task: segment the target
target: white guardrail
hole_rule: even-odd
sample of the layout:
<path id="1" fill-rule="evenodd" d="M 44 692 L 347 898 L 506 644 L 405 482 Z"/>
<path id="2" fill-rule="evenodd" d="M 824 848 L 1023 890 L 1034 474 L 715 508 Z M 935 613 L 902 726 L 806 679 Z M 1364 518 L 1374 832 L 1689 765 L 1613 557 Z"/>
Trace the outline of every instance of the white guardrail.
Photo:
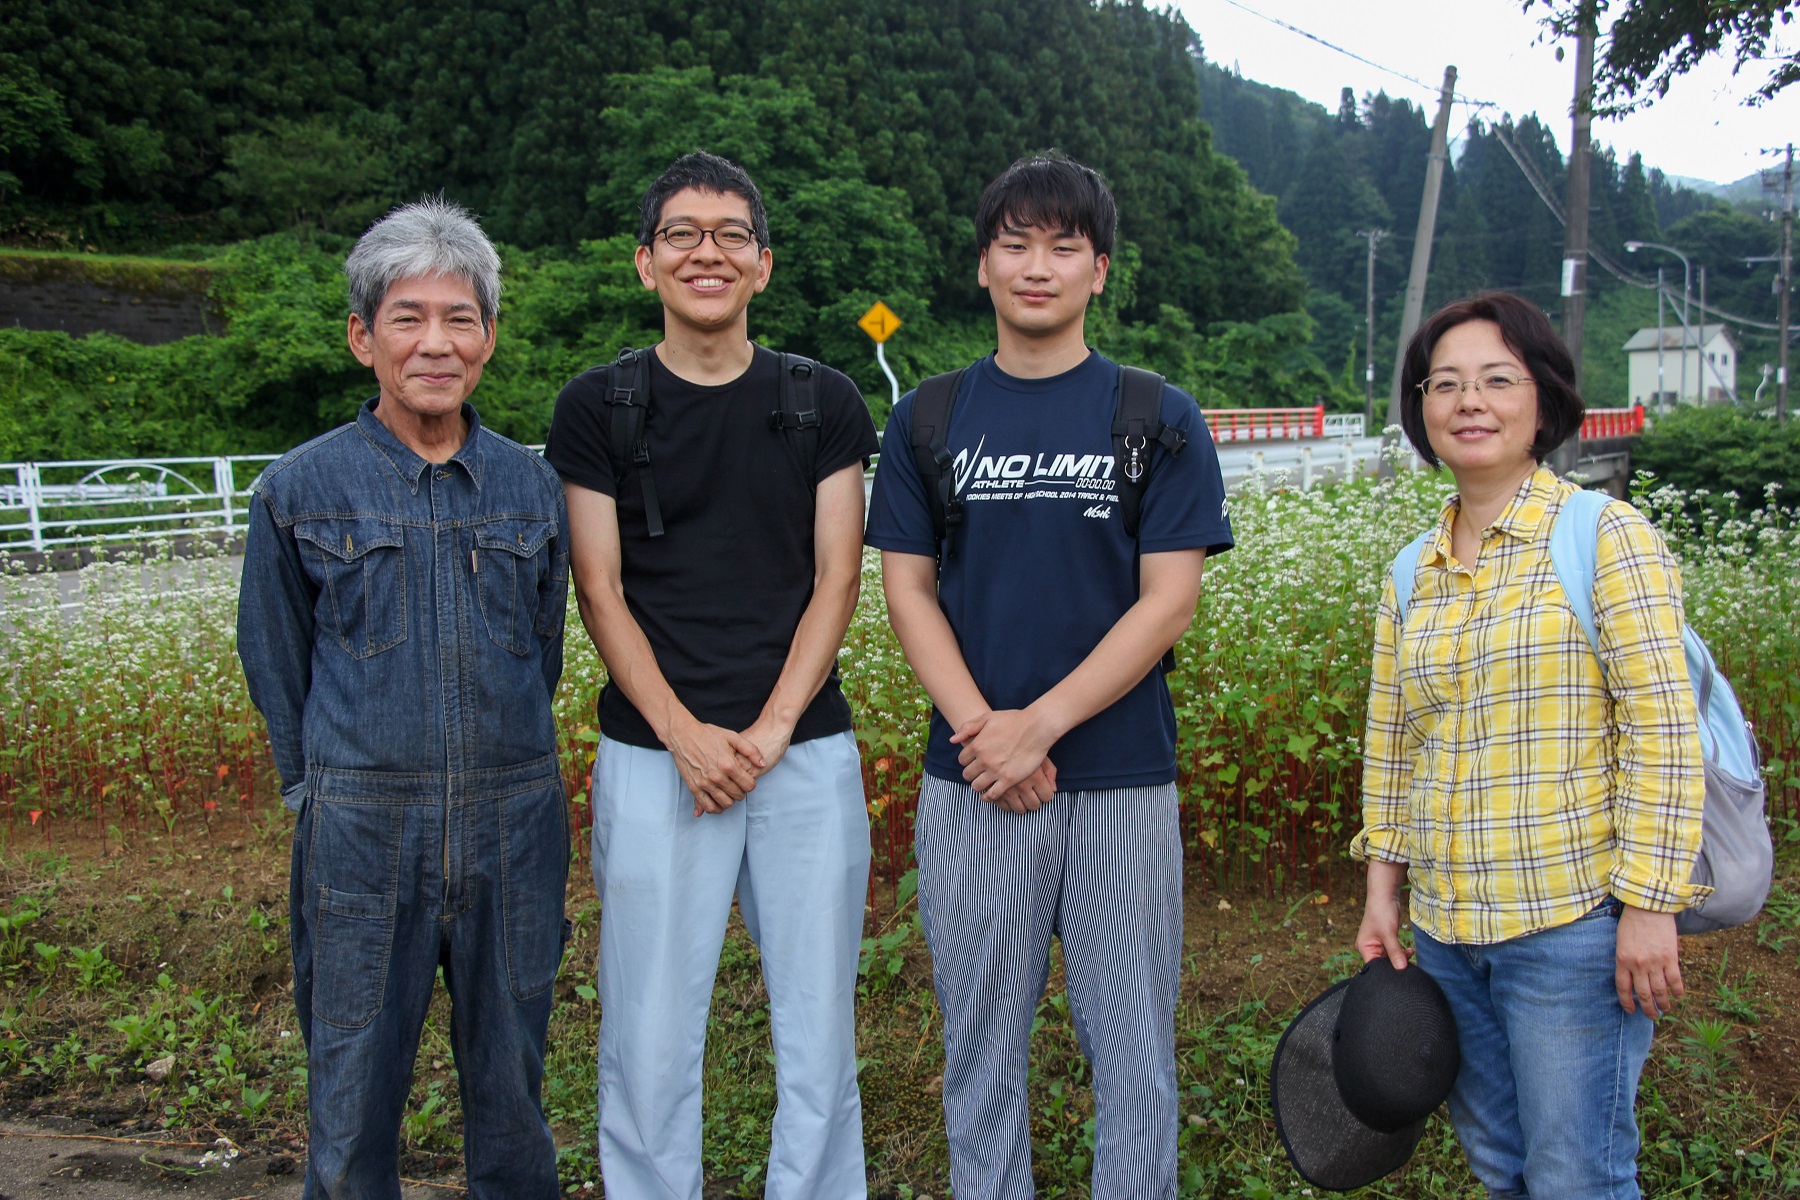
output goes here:
<path id="1" fill-rule="evenodd" d="M 279 455 L 230 456 L 22 463 L 0 463 L 0 549 L 42 551 L 61 546 L 144 539 L 144 535 L 228 533 L 243 529 L 250 488 L 265 466 Z"/>
<path id="2" fill-rule="evenodd" d="M 263 469 L 279 455 L 255 455 L 0 463 L 0 549 L 41 552 L 63 546 L 142 540 L 147 534 L 230 535 L 243 530 L 251 488 Z M 1324 438 L 1299 439 L 1291 434 L 1238 431 L 1238 440 L 1221 440 L 1216 447 L 1228 487 L 1258 476 L 1269 478 L 1285 474 L 1287 485 L 1308 489 L 1320 483 L 1373 470 L 1380 439 L 1363 437 L 1361 414 L 1324 416 Z"/>

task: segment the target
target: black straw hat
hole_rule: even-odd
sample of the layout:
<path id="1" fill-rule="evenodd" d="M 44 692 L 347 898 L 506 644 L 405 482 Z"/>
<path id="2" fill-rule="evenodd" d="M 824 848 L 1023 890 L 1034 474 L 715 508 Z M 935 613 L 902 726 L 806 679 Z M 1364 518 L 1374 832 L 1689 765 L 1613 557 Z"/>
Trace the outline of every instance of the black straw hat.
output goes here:
<path id="1" fill-rule="evenodd" d="M 1307 1181 L 1326 1190 L 1347 1191 L 1369 1184 L 1404 1165 L 1422 1136 L 1427 1118 L 1448 1095 L 1461 1063 L 1453 1016 L 1439 987 L 1416 965 L 1397 971 L 1385 957 L 1367 962 L 1357 975 L 1330 988 L 1305 1007 L 1282 1035 L 1271 1069 L 1271 1094 L 1278 1132 L 1296 1170 Z"/>

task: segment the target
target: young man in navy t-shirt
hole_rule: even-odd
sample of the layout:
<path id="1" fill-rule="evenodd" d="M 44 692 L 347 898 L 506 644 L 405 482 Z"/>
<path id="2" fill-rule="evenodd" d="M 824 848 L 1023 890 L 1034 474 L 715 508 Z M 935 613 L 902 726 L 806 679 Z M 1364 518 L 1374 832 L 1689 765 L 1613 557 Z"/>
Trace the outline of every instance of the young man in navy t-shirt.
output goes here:
<path id="1" fill-rule="evenodd" d="M 1047 979 L 1050 937 L 1062 939 L 1071 1011 L 1095 1080 L 1096 1124 L 1092 1195 L 1098 1200 L 1175 1196 L 1177 1107 L 1173 1025 L 1182 941 L 1181 841 L 1177 813 L 1174 713 L 1159 661 L 1193 619 L 1206 556 L 1233 545 L 1217 458 L 1195 400 L 1171 386 L 1162 393 L 1160 420 L 1186 433 L 1184 450 L 1151 455 L 1135 544 L 1124 529 L 1111 433 L 1119 368 L 1084 343 L 1085 308 L 1103 290 L 1117 222 L 1114 200 L 1096 172 L 1057 154 L 1019 160 L 986 188 L 976 216 L 980 279 L 995 304 L 998 350 L 963 373 L 945 439 L 964 516 L 939 545 L 924 482 L 909 450 L 915 395 L 894 408 L 874 488 L 865 541 L 880 549 L 890 620 L 934 707 L 916 825 L 920 904 L 945 1026 L 944 1102 L 957 1200 L 1009 1200 L 1033 1196 L 1026 1082 L 1030 1028 Z"/>

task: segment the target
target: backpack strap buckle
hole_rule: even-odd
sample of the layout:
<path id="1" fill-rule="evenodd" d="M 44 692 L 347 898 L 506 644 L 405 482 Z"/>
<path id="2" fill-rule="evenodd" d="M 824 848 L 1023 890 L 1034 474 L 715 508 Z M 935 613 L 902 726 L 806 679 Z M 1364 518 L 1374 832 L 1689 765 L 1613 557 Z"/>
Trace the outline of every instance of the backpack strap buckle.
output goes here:
<path id="1" fill-rule="evenodd" d="M 815 407 L 792 412 L 778 409 L 771 412 L 768 418 L 768 427 L 774 431 L 796 431 L 820 428 L 823 423 L 819 412 Z"/>
<path id="2" fill-rule="evenodd" d="M 1124 442 L 1127 452 L 1127 460 L 1123 468 L 1126 479 L 1134 483 L 1142 478 L 1144 471 L 1144 464 L 1140 453 L 1148 446 L 1149 439 L 1141 434 L 1136 436 L 1135 443 L 1131 434 L 1125 437 Z"/>

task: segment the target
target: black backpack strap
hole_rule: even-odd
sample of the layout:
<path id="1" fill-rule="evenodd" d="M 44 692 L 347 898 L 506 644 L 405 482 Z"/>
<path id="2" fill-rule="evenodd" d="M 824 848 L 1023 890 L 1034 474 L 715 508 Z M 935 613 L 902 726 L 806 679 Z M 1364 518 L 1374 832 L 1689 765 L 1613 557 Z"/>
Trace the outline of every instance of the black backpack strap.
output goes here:
<path id="1" fill-rule="evenodd" d="M 1138 368 L 1121 365 L 1116 386 L 1114 423 L 1112 430 L 1124 528 L 1128 538 L 1137 539 L 1143 491 L 1148 475 L 1154 445 L 1161 445 L 1172 455 L 1180 453 L 1186 444 L 1185 432 L 1160 422 L 1161 403 L 1165 380 L 1160 374 Z"/>
<path id="2" fill-rule="evenodd" d="M 615 481 L 623 481 L 627 463 L 639 479 L 650 537 L 661 537 L 664 529 L 654 485 L 646 434 L 650 405 L 646 351 L 627 348 L 622 350 L 609 372 L 603 395 L 610 412 L 609 447 L 613 462 Z"/>
<path id="3" fill-rule="evenodd" d="M 928 377 L 919 384 L 914 395 L 910 434 L 914 461 L 924 487 L 931 514 L 934 536 L 941 555 L 951 532 L 962 521 L 962 502 L 955 496 L 953 463 L 947 447 L 947 429 L 965 368 Z"/>
<path id="4" fill-rule="evenodd" d="M 1142 499 L 1155 446 L 1160 445 L 1172 456 L 1180 453 L 1186 445 L 1186 433 L 1159 420 L 1165 380 L 1159 373 L 1121 365 L 1116 386 L 1113 438 L 1121 514 L 1126 535 L 1137 542 Z M 1176 665 L 1173 646 L 1164 655 L 1160 664 L 1164 673 L 1172 672 Z M 1138 556 L 1134 548 L 1134 573 Z"/>
<path id="5" fill-rule="evenodd" d="M 815 399 L 815 381 L 818 365 L 813 359 L 783 352 L 779 356 L 778 407 L 768 416 L 771 430 L 786 433 L 783 439 L 810 492 L 816 493 L 816 477 L 822 419 Z"/>

